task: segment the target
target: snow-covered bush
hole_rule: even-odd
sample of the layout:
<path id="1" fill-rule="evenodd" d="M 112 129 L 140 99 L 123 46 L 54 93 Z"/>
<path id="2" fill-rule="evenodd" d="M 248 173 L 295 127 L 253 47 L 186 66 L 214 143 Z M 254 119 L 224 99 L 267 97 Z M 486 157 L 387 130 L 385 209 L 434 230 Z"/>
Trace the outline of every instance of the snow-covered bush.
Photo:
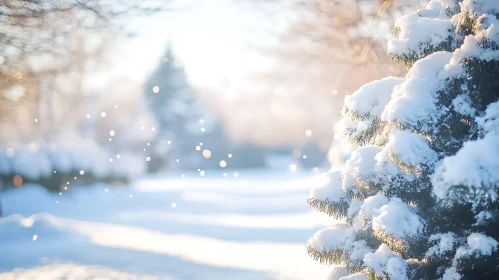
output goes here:
<path id="1" fill-rule="evenodd" d="M 328 279 L 444 279 L 499 279 L 499 228 L 497 224 L 499 213 L 499 0 L 432 0 L 425 8 L 399 19 L 394 29 L 395 38 L 388 43 L 388 54 L 397 62 L 407 65 L 410 69 L 404 78 L 388 77 L 365 85 L 345 99 L 342 123 L 346 139 L 356 147 L 342 169 L 328 173 L 329 183 L 311 190 L 309 201 L 310 206 L 337 219 L 341 222 L 318 232 L 309 240 L 308 251 L 313 258 L 323 263 L 336 265 Z"/>
<path id="2" fill-rule="evenodd" d="M 12 147 L 4 147 L 3 151 L 0 155 L 0 186 L 9 186 L 13 184 L 13 179 L 17 174 L 21 177 L 23 182 L 28 182 L 41 184 L 51 190 L 59 191 L 62 187 L 66 186 L 68 181 L 72 185 L 79 185 L 97 182 L 127 182 L 130 178 L 143 172 L 145 168 L 145 159 L 129 154 L 112 154 L 106 150 L 94 144 L 76 145 L 68 145 L 63 143 L 51 144 L 45 144 L 38 145 L 31 145 Z"/>

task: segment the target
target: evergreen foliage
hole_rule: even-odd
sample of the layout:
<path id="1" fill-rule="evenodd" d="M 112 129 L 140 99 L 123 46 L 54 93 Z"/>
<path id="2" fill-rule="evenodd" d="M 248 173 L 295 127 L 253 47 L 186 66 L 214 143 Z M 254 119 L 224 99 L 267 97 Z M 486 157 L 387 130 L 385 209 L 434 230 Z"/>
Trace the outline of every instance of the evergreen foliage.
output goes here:
<path id="1" fill-rule="evenodd" d="M 196 92 L 189 82 L 184 68 L 177 59 L 172 50 L 171 45 L 169 45 L 157 68 L 153 73 L 147 82 L 144 90 L 147 103 L 158 125 L 157 130 L 157 136 L 152 146 L 157 148 L 154 152 L 155 156 L 151 157 L 150 168 L 154 171 L 168 165 L 168 162 L 181 157 L 185 162 L 195 151 L 194 149 L 200 141 L 198 135 L 201 133 L 198 121 L 203 118 L 203 111 Z M 168 143 L 174 143 L 174 149 L 168 149 Z"/>
<path id="2" fill-rule="evenodd" d="M 329 278 L 334 280 L 359 279 L 499 279 L 498 225 L 499 207 L 499 1 L 479 0 L 433 0 L 425 8 L 399 19 L 394 30 L 395 38 L 388 43 L 388 55 L 398 62 L 411 68 L 403 79 L 390 77 L 367 84 L 345 99 L 342 121 L 346 136 L 352 144 L 358 146 L 341 170 L 328 173 L 329 183 L 313 189 L 308 200 L 310 206 L 337 219 L 342 219 L 340 223 L 318 232 L 309 240 L 308 253 L 321 263 L 336 265 Z"/>

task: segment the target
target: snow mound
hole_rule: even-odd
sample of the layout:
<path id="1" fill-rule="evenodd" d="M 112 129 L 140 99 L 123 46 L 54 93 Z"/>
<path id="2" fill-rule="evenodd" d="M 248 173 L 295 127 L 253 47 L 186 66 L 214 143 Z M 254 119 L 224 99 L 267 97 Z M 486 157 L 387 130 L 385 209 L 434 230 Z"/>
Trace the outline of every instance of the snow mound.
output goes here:
<path id="1" fill-rule="evenodd" d="M 311 246 L 314 250 L 318 252 L 327 253 L 338 250 L 343 250 L 347 248 L 351 247 L 351 244 L 354 240 L 354 231 L 348 224 L 338 223 L 328 228 L 320 230 L 313 235 L 308 241 L 309 246 Z"/>
<path id="2" fill-rule="evenodd" d="M 389 203 L 381 207 L 377 215 L 373 217 L 372 228 L 376 231 L 381 231 L 387 235 L 394 236 L 398 238 L 404 238 L 410 236 L 414 236 L 422 232 L 424 226 L 418 215 L 414 211 L 412 208 L 398 198 L 391 198 Z"/>
<path id="3" fill-rule="evenodd" d="M 20 175 L 24 180 L 40 183 L 39 179 L 46 179 L 59 176 L 65 176 L 69 178 L 76 176 L 80 177 L 85 174 L 85 178 L 92 178 L 101 180 L 116 179 L 129 179 L 144 172 L 146 163 L 144 159 L 138 156 L 127 153 L 123 153 L 118 156 L 103 148 L 91 143 L 78 145 L 70 145 L 63 143 L 44 143 L 40 144 L 22 145 L 14 147 L 4 147 L 7 152 L 0 154 L 0 175 L 9 176 Z"/>
<path id="4" fill-rule="evenodd" d="M 374 176 L 374 172 L 377 162 L 375 159 L 376 154 L 380 152 L 382 148 L 378 146 L 370 145 L 359 148 L 353 152 L 350 159 L 345 163 L 345 167 L 342 171 L 343 182 L 342 182 L 344 190 L 348 190 L 355 189 L 356 183 L 359 181 L 368 181 Z"/>
<path id="5" fill-rule="evenodd" d="M 498 200 L 499 176 L 499 162 L 497 159 L 499 156 L 499 135 L 490 133 L 482 139 L 465 142 L 462 148 L 458 151 L 456 155 L 444 158 L 442 163 L 436 170 L 432 178 L 433 188 L 433 192 L 437 198 L 443 200 L 456 198 L 466 202 L 478 203 L 489 200 L 494 201 Z"/>
<path id="6" fill-rule="evenodd" d="M 381 207 L 389 203 L 389 199 L 384 195 L 380 193 L 378 195 L 372 196 L 369 197 L 364 200 L 361 208 L 359 212 L 359 218 L 364 220 L 371 220 L 374 215 L 378 212 Z"/>
<path id="7" fill-rule="evenodd" d="M 389 160 L 394 163 L 405 168 L 416 168 L 417 170 L 421 170 L 423 165 L 429 166 L 434 164 L 437 160 L 437 155 L 429 146 L 425 138 L 421 135 L 412 133 L 408 131 L 398 131 L 391 134 L 388 142 L 381 153 L 377 158 L 380 161 L 386 161 L 386 157 L 388 156 Z"/>
<path id="8" fill-rule="evenodd" d="M 350 275 L 347 269 L 345 267 L 341 266 L 337 266 L 333 268 L 329 274 L 326 280 L 338 280 L 342 279 L 342 277 Z"/>
<path id="9" fill-rule="evenodd" d="M 457 242 L 455 233 L 449 232 L 448 233 L 438 234 L 431 235 L 429 239 L 431 241 L 437 241 L 437 244 L 429 249 L 425 255 L 427 258 L 433 256 L 437 255 L 441 255 L 446 252 L 451 251 L 456 243 Z"/>
<path id="10" fill-rule="evenodd" d="M 367 253 L 364 259 L 364 263 L 377 275 L 384 278 L 387 274 L 391 279 L 403 280 L 408 279 L 406 271 L 407 269 L 407 264 L 399 255 L 394 253 L 386 244 L 381 244 L 379 248 L 373 253 Z"/>
<path id="11" fill-rule="evenodd" d="M 358 144 L 371 143 L 376 140 L 377 135 L 373 134 L 379 125 L 380 116 L 391 96 L 394 88 L 403 82 L 403 78 L 388 77 L 383 79 L 366 84 L 354 93 L 345 97 L 342 113 L 345 116 L 340 123 L 341 128 L 348 137 L 355 140 Z"/>
<path id="12" fill-rule="evenodd" d="M 467 246 L 460 247 L 456 252 L 456 259 L 463 258 L 461 257 L 474 255 L 477 256 L 482 255 L 486 255 L 490 256 L 493 252 L 497 250 L 499 243 L 493 238 L 480 233 L 473 233 L 467 237 Z"/>
<path id="13" fill-rule="evenodd" d="M 398 123 L 410 127 L 425 130 L 434 126 L 440 115 L 446 112 L 446 108 L 437 108 L 436 104 L 437 90 L 443 87 L 443 83 L 438 79 L 439 75 L 443 75 L 444 69 L 452 57 L 452 53 L 446 52 L 437 52 L 417 61 L 407 74 L 404 82 L 394 89 L 391 100 L 387 104 L 381 117 L 383 121 L 390 123 Z"/>
<path id="14" fill-rule="evenodd" d="M 475 118 L 477 123 L 484 131 L 488 132 L 492 132 L 499 133 L 499 101 L 490 104 L 489 105 L 486 110 L 484 116 Z"/>
<path id="15" fill-rule="evenodd" d="M 378 116 L 382 113 L 384 107 L 388 102 L 394 87 L 400 84 L 404 81 L 402 78 L 394 77 L 388 77 L 368 83 L 364 85 L 351 95 L 347 95 L 344 100 L 344 106 L 350 111 L 352 111 L 361 116 L 371 115 Z"/>
<path id="16" fill-rule="evenodd" d="M 401 57 L 402 56 L 410 57 L 413 61 L 425 56 L 432 52 L 444 49 L 442 45 L 446 43 L 449 44 L 453 37 L 453 33 L 454 28 L 450 19 L 447 15 L 445 9 L 440 2 L 435 1 L 431 1 L 426 8 L 399 18 L 395 23 L 395 29 L 394 34 L 396 38 L 388 41 L 388 51 L 389 55 Z"/>
<path id="17" fill-rule="evenodd" d="M 465 0 L 460 3 L 461 9 L 462 11 L 467 12 L 484 13 L 499 14 L 499 2 L 494 0 Z"/>
<path id="18" fill-rule="evenodd" d="M 313 188 L 310 193 L 309 197 L 319 201 L 323 201 L 336 202 L 340 201 L 344 192 L 341 184 L 342 180 L 341 173 L 339 172 L 331 172 L 324 175 L 329 177 L 327 183 L 321 186 Z"/>

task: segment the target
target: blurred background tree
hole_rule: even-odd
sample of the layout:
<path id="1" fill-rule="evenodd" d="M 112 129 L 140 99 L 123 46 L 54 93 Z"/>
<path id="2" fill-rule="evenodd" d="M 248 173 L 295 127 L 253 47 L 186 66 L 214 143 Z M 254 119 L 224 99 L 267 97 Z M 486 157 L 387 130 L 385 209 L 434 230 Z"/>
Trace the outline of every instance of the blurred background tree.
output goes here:
<path id="1" fill-rule="evenodd" d="M 387 63 L 384 46 L 393 20 L 398 14 L 419 4 L 419 0 L 381 1 L 353 0 L 321 1 L 256 1 L 226 0 L 251 21 L 248 32 L 238 32 L 246 43 L 244 56 L 255 57 L 256 71 L 245 65 L 227 64 L 228 57 L 209 46 L 199 46 L 186 57 L 183 49 L 191 47 L 183 43 L 174 53 L 171 47 L 163 47 L 165 39 L 188 30 L 185 26 L 172 24 L 168 33 L 159 20 L 172 19 L 159 12 L 173 10 L 177 16 L 179 7 L 168 1 L 151 1 L 68 0 L 58 1 L 13 0 L 0 3 L 0 133 L 1 144 L 7 147 L 32 144 L 53 143 L 90 144 L 104 150 L 110 162 L 125 153 L 134 153 L 151 171 L 211 168 L 219 168 L 224 160 L 227 168 L 278 166 L 286 168 L 292 165 L 307 167 L 325 166 L 328 148 L 333 161 L 342 162 L 344 144 L 335 142 L 334 126 L 344 97 L 366 81 L 389 75 L 402 75 L 406 69 Z M 183 25 L 195 22 L 194 34 L 187 35 L 194 46 L 206 39 L 224 43 L 239 39 L 227 33 L 211 39 L 218 24 L 232 24 L 218 17 L 217 12 L 224 8 L 192 2 L 187 10 L 208 14 L 203 25 L 198 13 L 191 22 L 184 19 Z M 243 79 L 222 79 L 218 88 L 201 85 L 192 74 L 192 57 L 201 60 L 200 53 L 218 58 L 226 67 L 223 71 L 244 71 Z M 140 77 L 123 61 L 133 59 L 126 48 L 136 30 L 163 38 L 144 43 L 143 48 L 134 52 L 139 58 L 132 67 L 141 69 Z M 152 22 L 150 26 L 142 24 L 138 18 L 146 18 Z M 161 47 L 164 54 L 148 55 Z M 191 66 L 184 68 L 183 62 L 187 57 Z M 162 29 L 155 34 L 153 28 Z"/>
<path id="2" fill-rule="evenodd" d="M 11 185 L 13 175 L 21 175 L 25 182 L 36 182 L 44 184 L 55 190 L 59 188 L 63 177 L 77 175 L 83 167 L 91 167 L 89 156 L 108 162 L 105 155 L 114 149 L 103 152 L 111 138 L 101 136 L 109 136 L 110 126 L 118 130 L 120 121 L 111 114 L 105 119 L 105 108 L 116 108 L 120 105 L 133 102 L 135 106 L 129 112 L 138 121 L 148 110 L 141 110 L 141 99 L 111 100 L 101 96 L 107 86 L 110 93 L 123 81 L 124 77 L 102 76 L 113 64 L 112 48 L 130 32 L 123 27 L 124 20 L 134 17 L 146 16 L 165 10 L 169 1 L 144 1 L 70 0 L 57 1 L 19 0 L 8 0 L 0 2 L 0 142 L 6 152 L 1 154 L 0 180 Z M 119 169 L 101 165 L 94 175 L 87 168 L 87 178 L 113 180 L 113 176 L 123 177 Z M 131 148 L 135 138 L 127 139 L 127 149 Z M 134 86 L 128 83 L 127 91 L 133 92 Z M 121 145 L 113 145 L 115 151 Z M 64 148 L 71 144 L 71 149 Z M 87 156 L 79 158 L 78 154 Z M 33 162 L 39 163 L 34 167 Z M 55 175 L 58 168 L 60 173 Z"/>
<path id="3" fill-rule="evenodd" d="M 0 116 L 2 124 L 22 121 L 23 125 L 16 125 L 16 130 L 3 128 L 1 137 L 7 140 L 29 139 L 25 133 L 32 133 L 35 129 L 21 119 L 26 117 L 33 120 L 43 114 L 46 126 L 42 137 L 54 137 L 54 129 L 61 126 L 56 121 L 59 115 L 56 100 L 72 106 L 65 106 L 73 113 L 80 113 L 74 105 L 88 101 L 88 92 L 85 92 L 85 71 L 96 73 L 109 56 L 110 46 L 114 43 L 112 30 L 121 30 L 123 19 L 135 16 L 146 16 L 165 9 L 166 1 L 158 2 L 145 1 L 69 0 L 58 1 L 20 0 L 8 0 L 0 2 L 0 76 L 2 77 L 0 85 Z M 64 119 L 67 122 L 72 121 L 72 117 Z M 11 113 L 16 115 L 6 119 Z M 16 133 L 23 134 L 18 136 L 11 135 Z M 77 100 L 68 101 L 69 97 Z M 61 115 L 68 116 L 62 111 Z"/>
<path id="4" fill-rule="evenodd" d="M 282 31 L 271 30 L 272 37 L 277 38 L 276 44 L 269 46 L 255 46 L 274 61 L 274 66 L 270 71 L 253 75 L 255 79 L 263 82 L 267 85 L 266 98 L 282 100 L 285 95 L 290 107 L 294 108 L 293 112 L 300 112 L 300 117 L 306 120 L 306 127 L 299 125 L 287 137 L 291 139 L 299 139 L 318 142 L 323 151 L 330 149 L 330 161 L 336 164 L 343 162 L 348 149 L 337 133 L 338 129 L 334 129 L 335 122 L 339 118 L 344 96 L 352 93 L 367 82 L 389 76 L 402 76 L 406 71 L 405 67 L 391 63 L 386 54 L 386 42 L 390 38 L 392 23 L 401 15 L 428 2 L 423 0 L 334 0 L 256 1 L 252 3 L 258 6 L 269 18 L 273 18 L 278 23 L 276 13 L 285 13 L 289 22 Z M 307 129 L 313 130 L 312 138 L 303 138 L 303 132 Z"/>

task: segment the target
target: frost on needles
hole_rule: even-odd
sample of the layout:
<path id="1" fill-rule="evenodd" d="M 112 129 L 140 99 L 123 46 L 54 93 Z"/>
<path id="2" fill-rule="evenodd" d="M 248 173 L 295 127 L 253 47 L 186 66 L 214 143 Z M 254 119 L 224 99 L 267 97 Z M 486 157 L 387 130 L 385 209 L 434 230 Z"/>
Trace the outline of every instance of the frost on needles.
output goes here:
<path id="1" fill-rule="evenodd" d="M 318 262 L 334 265 L 329 280 L 366 279 L 444 279 L 499 279 L 498 225 L 499 213 L 499 0 L 433 0 L 426 7 L 397 20 L 394 29 L 394 38 L 388 44 L 388 55 L 397 62 L 407 65 L 410 69 L 404 78 L 388 77 L 365 85 L 345 99 L 342 122 L 345 136 L 357 148 L 341 170 L 328 173 L 328 184 L 312 189 L 308 202 L 310 206 L 336 219 L 339 223 L 318 232 L 308 240 L 308 252 Z"/>

